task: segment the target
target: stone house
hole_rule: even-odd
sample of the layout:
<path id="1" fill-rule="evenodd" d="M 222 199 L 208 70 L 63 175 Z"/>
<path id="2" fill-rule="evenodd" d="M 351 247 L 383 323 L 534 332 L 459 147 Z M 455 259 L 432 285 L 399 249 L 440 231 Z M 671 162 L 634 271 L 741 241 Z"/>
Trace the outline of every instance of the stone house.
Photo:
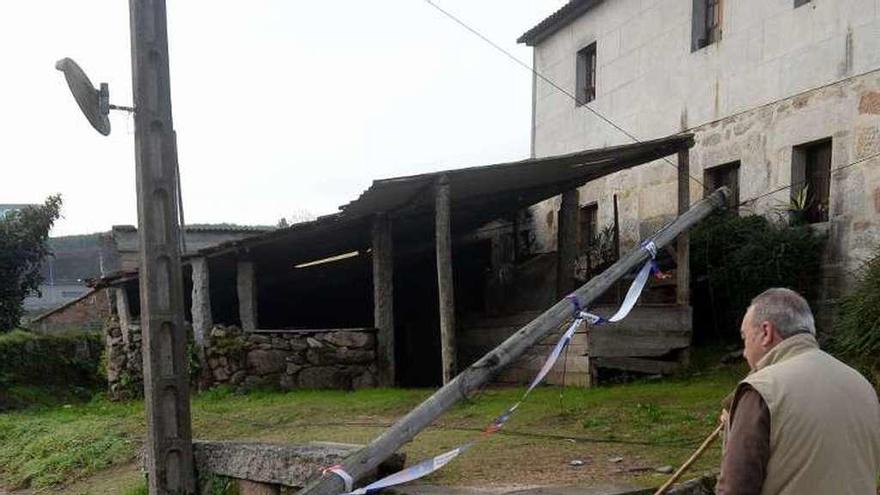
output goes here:
<path id="1" fill-rule="evenodd" d="M 580 149 L 632 142 L 679 132 L 693 133 L 695 141 L 688 164 L 690 199 L 699 199 L 707 188 L 728 184 L 735 192 L 741 211 L 771 215 L 805 187 L 811 202 L 806 215 L 817 228 L 829 234 L 820 307 L 834 302 L 853 270 L 876 251 L 880 235 L 880 33 L 880 1 L 861 0 L 572 0 L 518 39 L 532 48 L 536 75 L 533 83 L 532 156 L 548 156 Z M 612 223 L 614 197 L 619 203 L 620 242 L 629 247 L 676 214 L 676 204 L 667 200 L 676 194 L 678 176 L 673 159 L 608 175 L 579 188 L 579 205 L 599 226 Z M 556 250 L 556 223 L 535 222 L 537 249 L 549 252 Z M 559 208 L 560 197 L 535 206 L 533 218 L 541 219 Z"/>

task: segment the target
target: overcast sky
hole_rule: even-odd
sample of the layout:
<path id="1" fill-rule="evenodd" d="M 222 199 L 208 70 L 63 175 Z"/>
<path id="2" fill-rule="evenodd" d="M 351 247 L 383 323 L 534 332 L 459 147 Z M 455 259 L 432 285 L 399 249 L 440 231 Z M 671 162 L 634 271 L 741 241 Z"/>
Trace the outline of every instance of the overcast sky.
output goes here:
<path id="1" fill-rule="evenodd" d="M 429 6 L 424 0 L 261 1 L 189 0 L 168 2 L 172 95 L 187 223 L 272 224 L 303 211 L 325 215 L 357 196 L 373 179 L 526 158 L 530 148 L 531 74 Z M 3 67 L 0 82 L 0 203 L 37 203 L 56 191 L 64 196 L 63 218 L 56 225 L 53 236 L 110 230 L 113 224 L 136 224 L 132 123 L 123 113 L 112 112 L 113 133 L 108 138 L 95 133 L 82 116 L 54 63 L 65 55 L 77 61 L 95 83 L 109 82 L 113 104 L 129 105 L 131 101 L 128 2 L 117 0 L 33 0 L 4 3 L 0 9 L 0 42 Z M 437 0 L 437 4 L 452 12 L 530 64 L 532 50 L 515 42 L 519 35 L 564 4 L 566 0 Z"/>

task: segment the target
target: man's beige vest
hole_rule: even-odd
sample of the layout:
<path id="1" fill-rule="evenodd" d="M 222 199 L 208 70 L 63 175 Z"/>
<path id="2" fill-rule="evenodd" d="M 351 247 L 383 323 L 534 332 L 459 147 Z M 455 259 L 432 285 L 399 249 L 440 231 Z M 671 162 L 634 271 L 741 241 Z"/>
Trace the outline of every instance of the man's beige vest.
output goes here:
<path id="1" fill-rule="evenodd" d="M 770 414 L 770 454 L 762 495 L 852 494 L 857 495 L 875 495 L 880 466 L 880 404 L 873 386 L 857 372 L 821 350 L 812 335 L 800 334 L 788 338 L 772 349 L 758 364 L 755 372 L 742 381 L 757 390 L 767 404 Z M 735 416 L 736 400 L 730 416 Z"/>

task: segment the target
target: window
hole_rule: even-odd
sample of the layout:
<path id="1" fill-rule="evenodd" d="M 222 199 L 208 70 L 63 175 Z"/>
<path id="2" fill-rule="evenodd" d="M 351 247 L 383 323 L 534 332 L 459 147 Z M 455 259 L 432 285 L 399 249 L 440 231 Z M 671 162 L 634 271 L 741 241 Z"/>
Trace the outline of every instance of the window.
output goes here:
<path id="1" fill-rule="evenodd" d="M 582 252 L 595 243 L 598 235 L 598 207 L 597 203 L 592 203 L 581 207 L 579 215 L 579 247 Z"/>
<path id="2" fill-rule="evenodd" d="M 739 189 L 739 176 L 740 162 L 736 161 L 707 169 L 704 173 L 704 183 L 706 187 L 705 195 L 709 195 L 717 189 L 723 186 L 729 187 L 731 194 L 729 204 L 734 207 L 739 204 L 740 200 Z"/>
<path id="3" fill-rule="evenodd" d="M 807 4 L 811 2 L 813 0 L 794 0 L 794 8 L 798 8 L 799 7 Z"/>
<path id="4" fill-rule="evenodd" d="M 692 23 L 692 51 L 696 51 L 716 42 L 721 39 L 721 25 L 723 5 L 723 0 L 693 0 Z"/>
<path id="5" fill-rule="evenodd" d="M 830 179 L 832 151 L 832 142 L 829 138 L 821 141 L 805 144 L 794 148 L 793 153 L 791 184 L 791 208 L 794 214 L 801 214 L 807 223 L 818 223 L 828 221 L 829 217 Z"/>
<path id="6" fill-rule="evenodd" d="M 596 95 L 596 44 L 595 42 L 577 52 L 576 75 L 577 79 L 576 84 L 576 105 L 583 105 L 595 99 Z"/>

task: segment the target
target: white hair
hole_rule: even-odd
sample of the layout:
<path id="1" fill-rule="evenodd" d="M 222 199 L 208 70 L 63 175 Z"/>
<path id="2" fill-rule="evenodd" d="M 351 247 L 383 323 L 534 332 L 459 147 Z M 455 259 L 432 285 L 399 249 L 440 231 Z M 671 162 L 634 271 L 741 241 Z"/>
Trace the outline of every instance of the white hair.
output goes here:
<path id="1" fill-rule="evenodd" d="M 771 288 L 758 295 L 751 301 L 752 317 L 752 324 L 759 324 L 765 321 L 772 322 L 784 339 L 797 334 L 808 333 L 812 335 L 816 334 L 814 317 L 807 301 L 795 291 L 785 288 Z"/>

